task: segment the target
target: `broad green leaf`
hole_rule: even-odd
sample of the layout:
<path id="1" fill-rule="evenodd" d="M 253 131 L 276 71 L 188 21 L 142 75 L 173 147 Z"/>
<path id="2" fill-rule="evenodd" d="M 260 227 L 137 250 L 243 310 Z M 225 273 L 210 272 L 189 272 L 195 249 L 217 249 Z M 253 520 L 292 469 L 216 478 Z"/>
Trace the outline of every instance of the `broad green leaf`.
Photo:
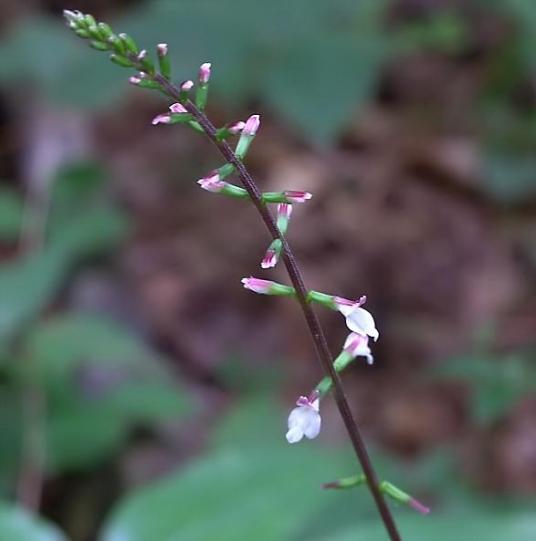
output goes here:
<path id="1" fill-rule="evenodd" d="M 15 191 L 5 187 L 0 187 L 0 240 L 6 240 L 10 241 L 17 240 L 19 236 L 23 212 L 23 205 L 21 197 Z"/>
<path id="2" fill-rule="evenodd" d="M 37 327 L 29 337 L 26 354 L 34 377 L 44 386 L 47 403 L 47 430 L 49 469 L 56 470 L 84 468 L 98 460 L 102 460 L 121 445 L 132 428 L 140 424 L 148 425 L 176 418 L 184 413 L 187 402 L 179 386 L 170 376 L 162 359 L 130 333 L 112 321 L 105 318 L 86 315 L 68 315 L 51 319 Z"/>
<path id="3" fill-rule="evenodd" d="M 246 0 L 195 1 L 191 0 L 155 0 L 128 11 L 124 17 L 112 21 L 117 32 L 126 31 L 143 47 L 150 51 L 159 42 L 169 43 L 174 80 L 194 78 L 199 65 L 204 61 L 212 61 L 214 69 L 210 93 L 218 95 L 239 108 L 259 96 L 264 97 L 266 107 L 275 109 L 296 124 L 308 136 L 324 141 L 335 135 L 346 124 L 348 116 L 355 112 L 372 93 L 381 66 L 393 48 L 391 34 L 384 30 L 382 19 L 386 0 L 337 0 L 330 2 L 319 0 L 274 0 L 270 2 L 253 2 Z M 21 25 L 8 39 L 0 53 L 0 77 L 11 81 L 29 76 L 50 98 L 63 103 L 77 103 L 84 107 L 107 104 L 127 91 L 128 71 L 119 69 L 107 59 L 108 54 L 92 51 L 69 31 L 59 20 L 36 19 Z"/>
<path id="4" fill-rule="evenodd" d="M 414 541 L 452 541 L 453 539 L 487 541 L 533 541 L 536 536 L 536 518 L 533 513 L 526 512 L 512 513 L 506 513 L 487 511 L 478 508 L 465 513 L 441 513 L 424 517 L 416 515 L 406 515 L 397 517 L 397 522 L 402 538 Z M 369 520 L 367 524 L 359 524 L 340 535 L 330 536 L 330 541 L 383 541 L 387 538 L 383 526 L 377 521 Z M 311 541 L 318 541 L 312 536 Z"/>
<path id="5" fill-rule="evenodd" d="M 66 541 L 66 537 L 55 527 L 41 519 L 33 516 L 23 509 L 7 503 L 4 503 L 0 505 L 0 541 Z"/>

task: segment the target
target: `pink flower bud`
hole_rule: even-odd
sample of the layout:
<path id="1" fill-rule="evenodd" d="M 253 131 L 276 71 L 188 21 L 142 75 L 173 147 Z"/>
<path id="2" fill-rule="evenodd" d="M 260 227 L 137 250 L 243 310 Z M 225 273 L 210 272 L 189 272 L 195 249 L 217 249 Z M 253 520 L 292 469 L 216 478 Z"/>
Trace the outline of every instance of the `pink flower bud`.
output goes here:
<path id="1" fill-rule="evenodd" d="M 193 81 L 189 80 L 182 82 L 179 89 L 183 92 L 187 92 L 189 91 L 193 88 L 194 84 Z"/>
<path id="2" fill-rule="evenodd" d="M 245 288 L 250 290 L 256 293 L 262 294 L 266 294 L 270 292 L 271 288 L 277 284 L 272 281 L 260 279 L 258 278 L 250 277 L 248 278 L 242 278 L 241 282 Z"/>
<path id="3" fill-rule="evenodd" d="M 225 181 L 220 180 L 219 174 L 213 173 L 197 181 L 201 188 L 210 192 L 214 193 L 218 193 L 222 191 L 226 185 Z"/>
<path id="4" fill-rule="evenodd" d="M 414 498 L 410 498 L 407 503 L 412 508 L 416 511 L 424 515 L 425 515 L 429 514 L 431 510 L 420 502 Z"/>
<path id="5" fill-rule="evenodd" d="M 287 220 L 290 219 L 292 212 L 292 204 L 282 203 L 277 205 L 277 216 L 286 218 Z"/>
<path id="6" fill-rule="evenodd" d="M 261 266 L 263 269 L 272 268 L 276 266 L 279 257 L 276 251 L 272 248 L 268 248 L 264 257 L 261 263 Z"/>
<path id="7" fill-rule="evenodd" d="M 207 84 L 210 78 L 211 72 L 211 63 L 204 63 L 200 66 L 199 70 L 198 77 L 200 83 L 203 84 Z"/>
<path id="8" fill-rule="evenodd" d="M 181 103 L 173 103 L 169 108 L 169 109 L 172 113 L 179 114 L 187 113 L 188 112 L 185 108 Z"/>
<path id="9" fill-rule="evenodd" d="M 312 194 L 308 192 L 304 191 L 298 191 L 288 190 L 284 192 L 285 196 L 289 202 L 294 203 L 302 203 L 312 198 Z"/>
<path id="10" fill-rule="evenodd" d="M 251 115 L 247 120 L 242 130 L 242 134 L 252 137 L 254 137 L 260 125 L 260 115 Z"/>
<path id="11" fill-rule="evenodd" d="M 163 57 L 167 55 L 168 51 L 168 45 L 165 43 L 161 43 L 157 45 L 157 53 L 159 57 Z"/>
<path id="12" fill-rule="evenodd" d="M 137 58 L 140 62 L 141 61 L 146 58 L 147 54 L 147 52 L 144 48 L 144 50 L 142 50 L 138 53 Z"/>
<path id="13" fill-rule="evenodd" d="M 133 85 L 139 85 L 141 82 L 141 78 L 137 76 L 131 76 L 129 79 L 129 83 Z"/>
<path id="14" fill-rule="evenodd" d="M 156 125 L 161 123 L 164 124 L 168 124 L 171 122 L 171 118 L 169 113 L 162 113 L 153 118 L 152 123 L 152 125 Z"/>
<path id="15" fill-rule="evenodd" d="M 228 128 L 228 131 L 232 134 L 236 134 L 234 135 L 241 133 L 245 126 L 245 123 L 242 121 L 237 121 Z"/>

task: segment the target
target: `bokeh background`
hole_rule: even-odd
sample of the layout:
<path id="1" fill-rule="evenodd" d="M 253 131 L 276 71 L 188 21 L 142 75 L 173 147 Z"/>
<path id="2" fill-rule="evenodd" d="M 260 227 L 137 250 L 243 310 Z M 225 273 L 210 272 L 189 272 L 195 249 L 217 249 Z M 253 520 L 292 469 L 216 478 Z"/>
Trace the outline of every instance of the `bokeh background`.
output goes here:
<path id="1" fill-rule="evenodd" d="M 195 181 L 222 162 L 206 140 L 180 126 L 150 126 L 150 119 L 168 106 L 161 97 L 127 85 L 129 73 L 86 46 L 62 24 L 61 9 L 81 9 L 131 34 L 150 51 L 159 41 L 170 44 L 175 81 L 194 77 L 200 62 L 214 63 L 208 113 L 218 124 L 260 112 L 263 124 L 246 161 L 264 190 L 306 189 L 315 197 L 295 210 L 288 233 L 310 288 L 354 298 L 366 293 L 382 337 L 374 346 L 375 364 L 354 363 L 343 379 L 380 474 L 425 502 L 434 510 L 426 518 L 397 505 L 392 508 L 405 540 L 450 540 L 527 541 L 536 539 L 536 3 L 532 0 L 315 0 L 115 1 L 3 0 L 0 6 L 0 486 L 0 540 L 218 541 L 386 540 L 367 490 L 324 492 L 320 484 L 358 471 L 331 397 L 322 404 L 323 429 L 319 439 L 290 447 L 284 439 L 286 417 L 297 396 L 310 390 L 322 376 L 301 313 L 293 300 L 257 296 L 241 288 L 240 278 L 251 275 L 287 282 L 283 269 L 264 272 L 258 266 L 269 239 L 251 206 L 200 191 Z M 331 348 L 338 353 L 347 331 L 339 314 L 320 312 Z"/>

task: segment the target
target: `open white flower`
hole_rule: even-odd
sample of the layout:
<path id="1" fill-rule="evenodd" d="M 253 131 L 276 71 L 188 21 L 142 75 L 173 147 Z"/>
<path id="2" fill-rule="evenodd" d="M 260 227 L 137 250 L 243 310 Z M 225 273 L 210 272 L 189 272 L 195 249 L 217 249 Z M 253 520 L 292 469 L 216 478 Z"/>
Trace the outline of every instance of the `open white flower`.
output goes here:
<path id="1" fill-rule="evenodd" d="M 379 337 L 379 333 L 376 328 L 373 316 L 366 310 L 360 307 L 362 303 L 358 302 L 353 305 L 349 306 L 340 303 L 338 306 L 339 311 L 345 316 L 347 325 L 350 330 L 361 335 L 372 337 L 376 342 Z"/>
<path id="2" fill-rule="evenodd" d="M 358 333 L 352 332 L 348 336 L 344 344 L 343 349 L 349 353 L 353 357 L 362 356 L 366 357 L 368 364 L 373 364 L 373 357 L 370 349 L 368 345 L 369 337 Z"/>
<path id="3" fill-rule="evenodd" d="M 286 438 L 289 443 L 296 443 L 302 440 L 304 435 L 309 439 L 316 438 L 320 432 L 321 424 L 321 418 L 319 412 L 319 400 L 317 396 L 309 398 L 302 396 L 296 402 L 297 407 L 292 410 L 288 418 L 288 431 L 286 434 Z"/>

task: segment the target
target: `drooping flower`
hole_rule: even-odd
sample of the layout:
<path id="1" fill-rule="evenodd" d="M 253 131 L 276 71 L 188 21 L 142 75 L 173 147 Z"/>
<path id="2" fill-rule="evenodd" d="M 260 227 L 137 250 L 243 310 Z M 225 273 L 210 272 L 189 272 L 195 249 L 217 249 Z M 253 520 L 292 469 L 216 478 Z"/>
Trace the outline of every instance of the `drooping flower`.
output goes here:
<path id="1" fill-rule="evenodd" d="M 373 364 L 373 357 L 370 349 L 368 345 L 369 337 L 353 332 L 348 335 L 348 336 L 344 344 L 343 349 L 347 352 L 353 357 L 362 356 L 366 357 L 368 364 Z"/>
<path id="2" fill-rule="evenodd" d="M 373 316 L 368 311 L 361 307 L 367 299 L 363 295 L 358 301 L 348 305 L 348 301 L 349 300 L 337 297 L 335 302 L 339 311 L 345 316 L 347 325 L 350 330 L 363 336 L 368 336 L 372 338 L 376 341 L 379 337 L 379 333 L 376 327 Z"/>
<path id="3" fill-rule="evenodd" d="M 261 268 L 266 269 L 275 267 L 278 261 L 279 255 L 274 249 L 270 246 L 267 250 L 261 262 Z"/>
<path id="4" fill-rule="evenodd" d="M 296 403 L 297 407 L 292 410 L 288 418 L 288 430 L 286 434 L 286 438 L 289 443 L 296 443 L 302 440 L 304 436 L 310 439 L 316 438 L 320 432 L 321 426 L 321 418 L 319 412 L 319 399 L 317 394 L 314 394 L 310 397 L 300 396 Z"/>

